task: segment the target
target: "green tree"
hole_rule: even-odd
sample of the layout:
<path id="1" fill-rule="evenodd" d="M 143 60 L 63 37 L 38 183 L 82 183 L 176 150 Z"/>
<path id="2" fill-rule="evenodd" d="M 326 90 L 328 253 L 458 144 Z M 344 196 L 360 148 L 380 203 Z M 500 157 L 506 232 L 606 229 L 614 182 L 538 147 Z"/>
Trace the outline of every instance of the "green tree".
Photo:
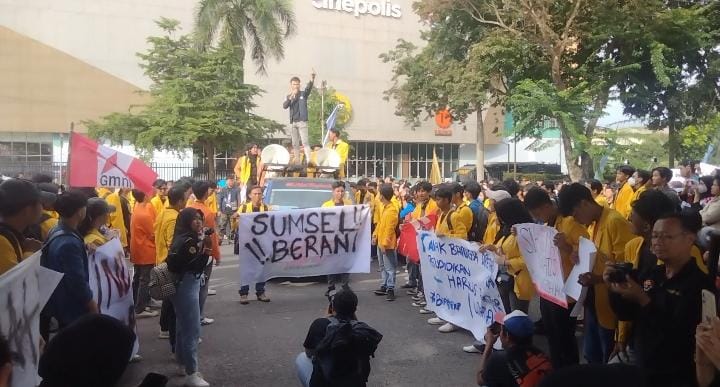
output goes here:
<path id="1" fill-rule="evenodd" d="M 308 99 L 308 132 L 310 145 L 322 143 L 322 128 L 333 110 L 337 105 L 342 103 L 337 97 L 335 88 L 327 87 L 323 94 L 322 89 L 314 88 Z M 343 130 L 349 125 L 351 118 L 350 114 L 345 108 L 339 112 L 335 127 L 341 131 L 341 137 L 347 140 L 347 133 Z"/>
<path id="2" fill-rule="evenodd" d="M 717 49 L 720 39 L 720 3 L 716 1 L 706 2 L 661 2 L 657 0 L 650 2 L 656 11 L 648 15 L 643 31 L 632 44 L 634 48 L 632 52 L 633 58 L 641 66 L 635 71 L 628 72 L 619 85 L 619 96 L 625 107 L 625 112 L 647 120 L 649 127 L 656 130 L 667 129 L 669 134 L 668 145 L 669 165 L 673 165 L 677 154 L 688 156 L 688 151 L 695 154 L 704 153 L 703 143 L 696 144 L 700 149 L 690 149 L 688 139 L 696 137 L 696 133 L 682 134 L 683 130 L 695 131 L 713 119 L 720 105 L 720 54 Z"/>
<path id="3" fill-rule="evenodd" d="M 162 36 L 149 38 L 150 48 L 146 53 L 138 54 L 146 74 L 154 82 L 150 89 L 151 101 L 139 113 L 113 113 L 97 121 L 87 122 L 90 135 L 96 138 L 101 137 L 114 141 L 129 140 L 139 149 L 145 152 L 160 149 L 175 151 L 198 145 L 208 157 L 210 179 L 215 177 L 214 155 L 217 151 L 234 149 L 237 145 L 263 138 L 283 128 L 281 124 L 253 114 L 253 99 L 262 92 L 257 86 L 244 84 L 242 66 L 233 48 L 226 45 L 200 52 L 195 49 L 191 38 L 187 35 L 174 37 L 178 22 L 163 18 L 158 24 L 166 33 Z"/>
<path id="4" fill-rule="evenodd" d="M 713 144 L 717 154 L 718 142 L 720 139 L 720 113 L 706 120 L 702 123 L 686 126 L 679 134 L 679 154 L 688 159 L 693 160 L 701 160 L 707 151 L 708 145 Z M 714 162 L 717 158 L 713 157 L 714 160 L 708 160 Z"/>
<path id="5" fill-rule="evenodd" d="M 195 16 L 195 38 L 197 46 L 202 51 L 211 47 L 214 41 L 218 41 L 233 47 L 242 65 L 246 55 L 246 50 L 250 48 L 250 57 L 257 67 L 259 73 L 265 73 L 267 62 L 270 57 L 282 59 L 284 55 L 284 39 L 295 33 L 296 29 L 295 17 L 292 8 L 292 2 L 288 0 L 249 0 L 240 2 L 235 0 L 201 0 Z"/>

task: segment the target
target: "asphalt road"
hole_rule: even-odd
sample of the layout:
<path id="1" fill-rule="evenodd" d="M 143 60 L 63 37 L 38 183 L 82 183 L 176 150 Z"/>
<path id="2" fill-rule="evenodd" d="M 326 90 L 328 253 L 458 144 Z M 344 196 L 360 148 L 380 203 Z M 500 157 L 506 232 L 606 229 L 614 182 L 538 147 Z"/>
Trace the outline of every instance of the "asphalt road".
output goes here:
<path id="1" fill-rule="evenodd" d="M 212 386 L 299 386 L 294 367 L 295 356 L 302 351 L 302 343 L 313 319 L 324 315 L 328 301 L 323 295 L 327 286 L 318 282 L 308 283 L 270 282 L 267 287 L 267 294 L 273 301 L 266 304 L 254 300 L 248 305 L 238 304 L 238 258 L 232 255 L 231 246 L 222 246 L 223 259 L 220 266 L 214 268 L 210 285 L 217 290 L 217 295 L 208 297 L 204 313 L 215 320 L 214 324 L 202 328 L 202 342 L 199 346 L 199 370 Z M 471 343 L 473 339 L 469 332 L 439 333 L 436 327 L 426 323 L 427 318 L 433 315 L 420 315 L 411 304 L 411 297 L 400 291 L 396 302 L 388 302 L 372 293 L 379 285 L 379 274 L 374 261 L 371 274 L 352 274 L 351 286 L 359 296 L 358 317 L 380 331 L 384 336 L 372 364 L 369 386 L 413 387 L 418 386 L 473 386 L 479 356 L 462 352 L 462 346 Z M 127 387 L 138 386 L 146 373 L 156 372 L 172 377 L 169 386 L 181 386 L 182 380 L 171 358 L 168 341 L 156 338 L 159 331 L 158 318 L 138 320 L 138 331 L 142 361 L 129 365 L 120 386 Z M 398 283 L 403 285 L 408 275 L 398 274 Z"/>

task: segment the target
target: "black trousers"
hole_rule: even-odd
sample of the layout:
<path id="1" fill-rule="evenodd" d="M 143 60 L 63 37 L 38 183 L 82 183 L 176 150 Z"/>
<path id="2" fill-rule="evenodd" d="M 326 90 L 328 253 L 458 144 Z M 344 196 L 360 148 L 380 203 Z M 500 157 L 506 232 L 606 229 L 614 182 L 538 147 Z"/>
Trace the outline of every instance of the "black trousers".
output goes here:
<path id="1" fill-rule="evenodd" d="M 169 339 L 172 351 L 174 354 L 175 342 L 176 320 L 176 316 L 173 304 L 168 298 L 162 302 L 161 312 L 159 321 L 161 330 L 169 332 Z"/>
<path id="2" fill-rule="evenodd" d="M 573 304 L 569 304 L 568 309 L 564 308 L 544 299 L 540 298 L 540 310 L 547 339 L 549 343 L 550 356 L 553 367 L 556 370 L 561 368 L 579 364 L 579 358 L 578 345 L 575 336 L 575 330 L 577 321 L 575 317 L 570 317 L 570 313 L 573 308 Z"/>

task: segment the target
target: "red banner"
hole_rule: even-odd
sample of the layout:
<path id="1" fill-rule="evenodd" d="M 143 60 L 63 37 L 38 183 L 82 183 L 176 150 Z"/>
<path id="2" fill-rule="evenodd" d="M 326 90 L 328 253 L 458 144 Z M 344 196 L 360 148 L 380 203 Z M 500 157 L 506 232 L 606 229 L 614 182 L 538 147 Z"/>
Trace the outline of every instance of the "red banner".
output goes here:
<path id="1" fill-rule="evenodd" d="M 157 178 L 157 173 L 148 166 L 141 160 L 99 144 L 91 139 L 76 133 L 72 133 L 69 160 L 69 183 L 71 187 L 106 187 L 135 188 L 150 194 L 153 190 L 152 184 Z"/>
<path id="2" fill-rule="evenodd" d="M 419 263 L 419 252 L 417 246 L 417 242 L 416 238 L 417 234 L 417 229 L 429 230 L 433 230 L 437 219 L 437 214 L 431 214 L 415 221 L 407 222 L 402 225 L 400 230 L 400 234 L 398 242 L 398 253 L 406 257 L 410 262 Z"/>

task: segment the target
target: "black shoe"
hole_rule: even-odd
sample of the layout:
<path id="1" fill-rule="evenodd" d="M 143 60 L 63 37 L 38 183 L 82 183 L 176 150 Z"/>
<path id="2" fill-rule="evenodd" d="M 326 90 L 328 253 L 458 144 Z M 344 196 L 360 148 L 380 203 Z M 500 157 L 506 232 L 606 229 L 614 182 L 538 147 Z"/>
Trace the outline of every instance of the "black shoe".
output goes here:
<path id="1" fill-rule="evenodd" d="M 406 293 L 407 295 L 411 295 L 413 296 L 417 295 L 418 291 L 415 289 L 409 289 L 411 290 L 407 290 Z"/>
<path id="2" fill-rule="evenodd" d="M 414 286 L 413 286 L 408 283 L 405 284 L 400 287 L 403 289 L 412 289 L 416 287 Z"/>
<path id="3" fill-rule="evenodd" d="M 393 289 L 388 289 L 387 292 L 386 300 L 389 301 L 393 301 L 395 300 L 395 296 L 394 291 Z"/>
<path id="4" fill-rule="evenodd" d="M 388 293 L 388 292 L 385 287 L 381 287 L 380 289 L 374 291 L 374 294 L 380 296 L 387 295 Z"/>

